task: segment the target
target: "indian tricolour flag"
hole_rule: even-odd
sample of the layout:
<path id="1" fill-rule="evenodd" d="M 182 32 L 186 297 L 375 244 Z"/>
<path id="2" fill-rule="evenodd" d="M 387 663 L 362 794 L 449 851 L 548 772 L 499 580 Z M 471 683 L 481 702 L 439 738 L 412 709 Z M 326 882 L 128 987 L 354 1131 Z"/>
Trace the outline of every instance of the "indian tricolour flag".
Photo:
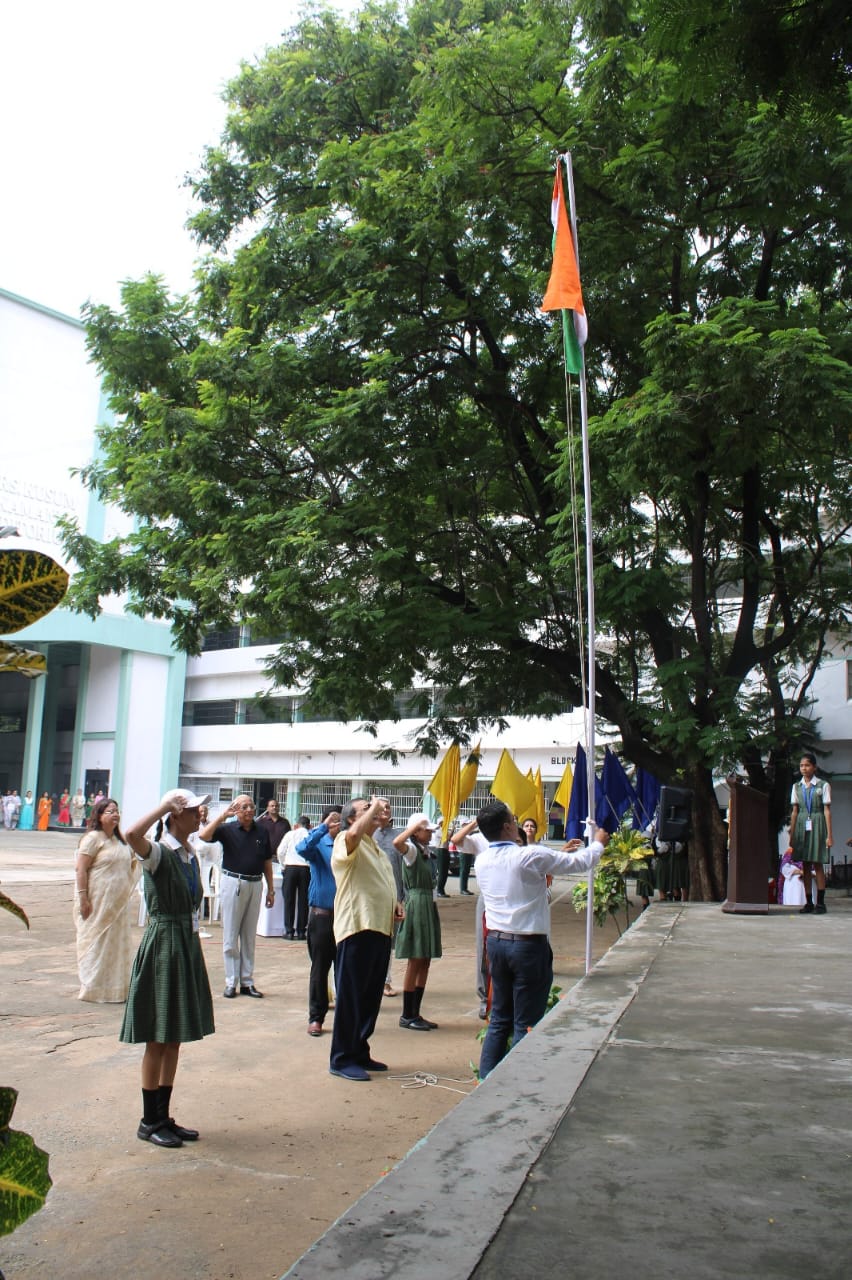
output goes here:
<path id="1" fill-rule="evenodd" d="M 561 310 L 566 366 L 570 372 L 579 375 L 583 369 L 582 348 L 586 340 L 588 329 L 582 294 L 576 250 L 566 205 L 560 160 L 556 165 L 551 207 L 551 218 L 553 226 L 553 258 L 549 282 L 541 307 L 542 311 Z"/>

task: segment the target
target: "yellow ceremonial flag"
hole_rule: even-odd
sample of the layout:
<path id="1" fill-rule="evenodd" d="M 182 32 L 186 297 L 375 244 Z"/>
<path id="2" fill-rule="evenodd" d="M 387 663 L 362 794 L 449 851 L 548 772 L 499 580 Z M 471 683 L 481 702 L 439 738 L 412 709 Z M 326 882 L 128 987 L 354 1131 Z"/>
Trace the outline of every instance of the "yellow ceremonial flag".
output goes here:
<path id="1" fill-rule="evenodd" d="M 534 780 L 537 794 L 537 836 L 539 840 L 545 839 L 548 827 L 547 818 L 548 817 L 545 805 L 544 785 L 542 780 L 540 767 L 537 767 Z"/>
<path id="2" fill-rule="evenodd" d="M 434 796 L 440 808 L 442 817 L 442 838 L 445 843 L 448 838 L 450 825 L 458 812 L 459 806 L 460 753 L 458 743 L 453 743 L 448 749 L 426 790 Z"/>
<path id="3" fill-rule="evenodd" d="M 458 791 L 458 800 L 459 806 L 467 800 L 475 788 L 481 755 L 481 740 L 468 757 L 466 762 L 461 770 Z"/>
<path id="4" fill-rule="evenodd" d="M 522 826 L 524 821 L 530 818 L 534 819 L 538 824 L 537 802 L 538 798 L 536 794 L 522 811 L 518 810 L 517 815 L 519 826 Z M 535 781 L 533 771 L 529 769 L 525 779 L 535 787 Z"/>
<path id="5" fill-rule="evenodd" d="M 522 774 L 506 749 L 503 749 L 495 776 L 491 786 L 491 793 L 506 804 L 517 817 L 534 806 L 536 796 L 534 783 Z"/>
<path id="6" fill-rule="evenodd" d="M 573 782 L 573 774 L 572 767 L 569 761 L 566 765 L 558 787 L 554 796 L 554 802 L 562 806 L 565 811 L 566 815 L 569 807 Z"/>
<path id="7" fill-rule="evenodd" d="M 528 770 L 527 779 L 533 786 L 535 790 L 535 797 L 523 812 L 518 814 L 519 825 L 531 818 L 536 822 L 537 832 L 536 839 L 544 839 L 547 831 L 547 816 L 545 811 L 544 792 L 540 767 L 538 767 L 534 775 L 532 770 Z"/>

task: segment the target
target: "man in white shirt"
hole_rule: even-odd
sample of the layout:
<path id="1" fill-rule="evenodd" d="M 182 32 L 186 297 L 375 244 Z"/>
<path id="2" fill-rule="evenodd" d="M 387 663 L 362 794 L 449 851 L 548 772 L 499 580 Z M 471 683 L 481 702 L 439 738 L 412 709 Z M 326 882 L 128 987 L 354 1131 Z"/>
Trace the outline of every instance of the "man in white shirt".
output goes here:
<path id="1" fill-rule="evenodd" d="M 489 843 L 476 859 L 477 882 L 485 902 L 485 918 L 492 987 L 491 1016 L 480 1058 L 480 1079 L 484 1079 L 508 1052 L 508 1039 L 511 1034 L 513 1048 L 543 1016 L 552 984 L 552 952 L 549 941 L 549 907 L 547 897 L 547 876 L 587 871 L 597 864 L 610 835 L 599 828 L 587 850 L 579 840 L 571 841 L 560 853 L 540 844 L 520 846 L 517 820 L 503 801 L 492 801 L 477 814 L 478 831 Z"/>
<path id="2" fill-rule="evenodd" d="M 300 855 L 296 853 L 296 846 L 309 836 L 311 825 L 309 815 L 302 814 L 290 831 L 286 833 L 278 845 L 277 856 L 283 870 L 284 939 L 306 941 L 309 906 L 308 895 L 310 880 L 310 864 Z"/>

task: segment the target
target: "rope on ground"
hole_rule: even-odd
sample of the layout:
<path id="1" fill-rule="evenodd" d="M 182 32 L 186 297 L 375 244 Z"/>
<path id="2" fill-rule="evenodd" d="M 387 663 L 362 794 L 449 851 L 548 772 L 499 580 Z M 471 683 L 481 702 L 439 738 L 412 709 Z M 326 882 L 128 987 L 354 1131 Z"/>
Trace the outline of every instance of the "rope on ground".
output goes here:
<path id="1" fill-rule="evenodd" d="M 440 1076 L 421 1070 L 409 1074 L 391 1075 L 390 1079 L 401 1081 L 402 1090 L 417 1089 L 428 1087 L 435 1087 L 466 1096 L 474 1090 L 454 1088 L 453 1085 L 465 1084 L 475 1086 L 478 1082 L 474 1076 L 464 1079 Z M 442 1081 L 452 1081 L 451 1085 L 440 1083 Z"/>

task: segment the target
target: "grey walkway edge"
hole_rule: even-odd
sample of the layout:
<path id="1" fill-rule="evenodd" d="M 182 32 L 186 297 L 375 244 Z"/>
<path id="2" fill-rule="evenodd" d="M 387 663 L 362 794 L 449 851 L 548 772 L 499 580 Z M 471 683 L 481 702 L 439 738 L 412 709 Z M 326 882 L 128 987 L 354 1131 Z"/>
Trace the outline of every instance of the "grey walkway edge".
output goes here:
<path id="1" fill-rule="evenodd" d="M 470 1275 L 518 1195 L 532 1165 L 551 1138 L 568 1105 L 671 932 L 679 911 L 646 912 L 640 928 L 631 928 L 588 977 L 576 984 L 536 1028 L 469 1097 L 444 1118 L 397 1166 L 338 1219 L 311 1249 L 286 1272 L 287 1280 L 341 1276 L 351 1280 L 379 1280 L 384 1277 L 454 1280 Z"/>
<path id="2" fill-rule="evenodd" d="M 725 915 L 717 905 L 653 906 L 504 1062 L 423 1139 L 393 1171 L 352 1206 L 286 1273 L 286 1280 L 344 1276 L 349 1280 L 454 1280 L 563 1275 L 584 1280 L 614 1271 L 638 1280 L 742 1278 L 840 1280 L 852 1274 L 849 1196 L 852 1174 L 852 900 L 829 893 L 829 915 L 804 917 L 776 908 L 764 916 Z"/>

